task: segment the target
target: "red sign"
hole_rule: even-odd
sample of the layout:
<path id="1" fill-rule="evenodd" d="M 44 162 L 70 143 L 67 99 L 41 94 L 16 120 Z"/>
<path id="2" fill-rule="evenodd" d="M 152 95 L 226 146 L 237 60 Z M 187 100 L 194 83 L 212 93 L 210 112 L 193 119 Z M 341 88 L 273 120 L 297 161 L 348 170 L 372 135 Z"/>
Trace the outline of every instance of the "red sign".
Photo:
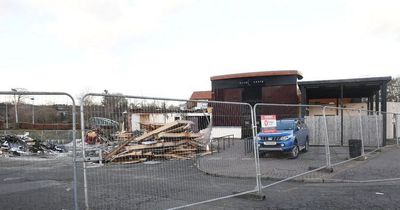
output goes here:
<path id="1" fill-rule="evenodd" d="M 276 119 L 276 115 L 261 115 L 261 124 L 262 132 L 267 133 L 276 132 L 276 125 L 277 127 Z"/>

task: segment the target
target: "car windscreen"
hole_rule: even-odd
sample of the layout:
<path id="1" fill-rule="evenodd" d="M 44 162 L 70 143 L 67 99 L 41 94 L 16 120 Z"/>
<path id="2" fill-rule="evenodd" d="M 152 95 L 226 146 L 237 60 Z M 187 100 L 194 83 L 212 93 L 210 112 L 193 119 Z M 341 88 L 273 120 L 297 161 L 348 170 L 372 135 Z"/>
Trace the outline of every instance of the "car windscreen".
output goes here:
<path id="1" fill-rule="evenodd" d="M 294 130 L 295 124 L 295 122 L 291 120 L 280 120 L 278 121 L 277 122 L 277 128 L 275 129 L 280 130 Z"/>

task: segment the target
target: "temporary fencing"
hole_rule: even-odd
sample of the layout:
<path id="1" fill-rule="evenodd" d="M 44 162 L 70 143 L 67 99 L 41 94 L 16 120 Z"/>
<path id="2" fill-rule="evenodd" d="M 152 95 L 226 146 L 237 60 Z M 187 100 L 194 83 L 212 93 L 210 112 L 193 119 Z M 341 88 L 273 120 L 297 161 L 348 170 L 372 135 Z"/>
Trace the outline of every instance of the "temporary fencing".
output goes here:
<path id="1" fill-rule="evenodd" d="M 0 181 L 1 185 L 0 200 L 0 209 L 78 209 L 77 169 L 75 151 L 75 101 L 68 93 L 42 92 L 30 92 L 14 89 L 10 92 L 0 92 Z"/>
<path id="2" fill-rule="evenodd" d="M 316 179 L 321 177 L 321 173 L 312 173 L 313 171 L 322 169 L 326 167 L 327 159 L 327 139 L 324 121 L 324 116 L 314 116 L 323 114 L 323 106 L 283 104 L 256 104 L 254 107 L 255 119 L 258 130 L 259 152 L 259 159 L 263 188 L 267 187 L 271 185 L 271 180 L 287 180 L 300 178 L 303 179 Z M 277 121 L 275 123 L 268 123 L 269 118 Z"/>
<path id="3" fill-rule="evenodd" d="M 253 136 L 252 121 L 252 109 L 250 105 L 241 103 L 202 101 L 193 101 L 105 94 L 88 94 L 82 99 L 81 114 L 81 129 L 87 145 L 83 144 L 85 202 L 86 208 L 95 209 L 156 209 L 184 207 L 221 198 L 235 196 L 232 194 L 254 191 L 257 185 L 256 174 L 256 154 L 245 154 L 243 140 Z"/>
<path id="4" fill-rule="evenodd" d="M 396 123 L 396 144 L 399 145 L 400 139 L 400 114 L 396 114 L 395 117 L 396 115 L 395 125 Z"/>
<path id="5" fill-rule="evenodd" d="M 253 106 L 247 103 L 185 100 L 141 97 L 118 94 L 87 94 L 81 99 L 80 116 L 81 137 L 76 137 L 75 102 L 69 94 L 63 93 L 22 92 L 16 90 L 11 92 L 0 92 L 0 128 L 1 132 L 0 177 L 1 184 L 0 209 L 10 209 L 29 206 L 34 209 L 80 209 L 180 209 L 245 194 L 266 192 L 274 185 L 291 180 L 325 181 L 333 177 L 331 171 L 354 160 L 362 160 L 376 153 L 386 144 L 399 144 L 400 134 L 400 115 L 396 113 L 369 111 L 363 109 L 310 105 L 280 104 L 257 104 Z M 279 124 L 283 121 L 292 121 L 291 127 L 282 130 Z"/>
<path id="6" fill-rule="evenodd" d="M 400 114 L 387 112 L 386 115 L 388 116 L 386 117 L 387 123 L 387 137 L 389 140 L 390 141 L 394 141 L 389 143 L 399 144 L 400 128 Z"/>
<path id="7" fill-rule="evenodd" d="M 352 160 L 359 159 L 363 159 L 367 153 L 374 152 L 382 145 L 383 134 L 382 133 L 382 116 L 379 115 L 379 112 L 355 109 L 347 108 L 329 107 L 325 107 L 325 113 L 336 113 L 339 115 L 326 116 L 327 123 L 331 125 L 330 127 L 336 127 L 333 129 L 328 129 L 329 142 L 330 148 L 330 164 L 333 166 L 346 163 Z"/>
<path id="8" fill-rule="evenodd" d="M 322 181 L 336 179 L 330 173 L 341 165 L 354 160 L 363 160 L 370 155 L 374 155 L 387 140 L 393 139 L 397 141 L 398 126 L 395 113 L 381 112 L 347 108 L 312 105 L 268 104 L 256 104 L 254 108 L 255 120 L 254 124 L 257 125 L 257 133 L 260 170 L 262 181 L 262 188 L 268 188 L 285 181 L 293 180 Z M 277 123 L 270 124 L 271 119 Z M 386 120 L 387 130 L 385 128 L 384 120 Z M 280 180 L 275 182 L 270 179 Z"/>

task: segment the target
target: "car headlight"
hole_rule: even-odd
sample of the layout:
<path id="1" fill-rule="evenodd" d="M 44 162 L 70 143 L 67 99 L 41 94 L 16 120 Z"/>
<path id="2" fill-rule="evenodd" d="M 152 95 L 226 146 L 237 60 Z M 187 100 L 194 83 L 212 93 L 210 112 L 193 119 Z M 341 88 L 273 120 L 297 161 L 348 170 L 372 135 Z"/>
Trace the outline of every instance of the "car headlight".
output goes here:
<path id="1" fill-rule="evenodd" d="M 262 142 L 261 138 L 258 136 L 256 136 L 256 140 L 257 144 L 261 144 Z"/>
<path id="2" fill-rule="evenodd" d="M 284 141 L 285 141 L 291 138 L 293 136 L 282 136 L 282 138 L 281 136 L 279 140 Z"/>

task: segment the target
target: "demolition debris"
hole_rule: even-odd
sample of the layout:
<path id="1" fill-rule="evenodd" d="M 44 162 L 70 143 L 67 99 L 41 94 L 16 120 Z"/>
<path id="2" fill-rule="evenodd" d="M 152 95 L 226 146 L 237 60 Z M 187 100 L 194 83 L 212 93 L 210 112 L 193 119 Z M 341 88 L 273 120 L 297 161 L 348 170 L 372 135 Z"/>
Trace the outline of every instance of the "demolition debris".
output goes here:
<path id="1" fill-rule="evenodd" d="M 189 159 L 193 158 L 198 154 L 202 154 L 202 155 L 210 153 L 206 151 L 206 141 L 201 133 L 194 133 L 190 130 L 194 122 L 181 120 L 176 121 L 160 126 L 152 130 L 138 136 L 127 133 L 120 133 L 115 135 L 116 139 L 119 139 L 120 143 L 116 145 L 111 149 L 102 154 L 105 162 L 132 163 L 137 163 L 154 160 L 163 159 Z M 85 143 L 106 142 L 103 137 L 102 133 L 97 130 L 92 130 L 87 133 Z"/>
<path id="2" fill-rule="evenodd" d="M 62 145 L 53 144 L 49 142 L 44 144 L 42 141 L 29 137 L 29 133 L 25 133 L 24 135 L 6 135 L 0 136 L 0 155 L 8 155 L 15 156 L 28 155 L 44 153 L 50 153 L 55 152 L 62 153 L 67 152 L 66 148 Z"/>

